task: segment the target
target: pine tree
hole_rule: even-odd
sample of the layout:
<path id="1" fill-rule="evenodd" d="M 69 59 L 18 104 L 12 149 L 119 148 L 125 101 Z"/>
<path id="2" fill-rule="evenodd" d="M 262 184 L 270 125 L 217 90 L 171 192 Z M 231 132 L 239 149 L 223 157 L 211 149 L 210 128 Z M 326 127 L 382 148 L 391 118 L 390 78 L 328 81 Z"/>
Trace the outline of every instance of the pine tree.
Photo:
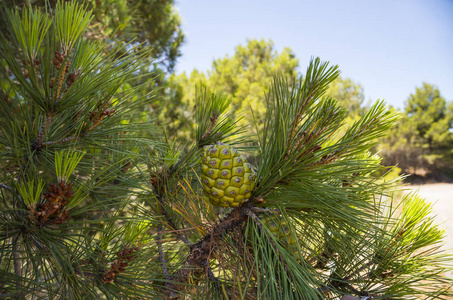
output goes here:
<path id="1" fill-rule="evenodd" d="M 1 71 L 0 148 L 0 292 L 2 297 L 16 299 L 328 299 L 359 297 L 378 299 L 445 298 L 451 294 L 449 281 L 442 274 L 449 269 L 449 256 L 439 250 L 443 233 L 433 222 L 429 206 L 415 194 L 407 195 L 396 206 L 395 182 L 385 182 L 372 174 L 382 169 L 377 156 L 369 151 L 397 120 L 397 114 L 378 101 L 339 138 L 335 134 L 348 113 L 333 99 L 322 96 L 339 73 L 338 67 L 313 58 L 303 78 L 292 81 L 276 75 L 266 97 L 267 107 L 264 128 L 257 137 L 259 149 L 243 146 L 254 140 L 243 127 L 238 126 L 229 98 L 199 88 L 196 95 L 196 138 L 191 144 L 170 141 L 164 130 L 152 124 L 132 122 L 136 109 L 153 98 L 137 98 L 138 86 L 127 88 L 126 83 L 134 77 L 151 50 L 117 46 L 106 51 L 103 41 L 87 41 L 83 35 L 92 17 L 81 5 L 62 3 L 49 15 L 30 7 L 19 12 L 5 11 L 11 41 L 1 35 L 0 56 Z M 256 175 L 253 191 L 238 192 L 247 199 L 238 207 L 219 207 L 211 203 L 213 194 L 203 190 L 220 167 L 215 156 L 230 155 L 244 162 L 246 153 L 258 153 L 255 166 L 248 166 Z M 239 180 L 248 180 L 236 166 Z M 220 193 L 228 191 L 216 181 Z"/>
<path id="2" fill-rule="evenodd" d="M 415 175 L 407 179 L 412 181 L 420 179 L 420 173 L 428 180 L 442 181 L 447 180 L 453 174 L 451 145 L 453 141 L 453 133 L 449 130 L 453 121 L 453 102 L 448 102 L 441 95 L 440 90 L 436 87 L 427 83 L 423 83 L 422 87 L 417 87 L 414 93 L 411 93 L 405 104 L 400 123 L 391 132 L 392 134 L 386 137 L 381 145 L 382 153 L 386 164 L 397 164 L 407 174 Z"/>

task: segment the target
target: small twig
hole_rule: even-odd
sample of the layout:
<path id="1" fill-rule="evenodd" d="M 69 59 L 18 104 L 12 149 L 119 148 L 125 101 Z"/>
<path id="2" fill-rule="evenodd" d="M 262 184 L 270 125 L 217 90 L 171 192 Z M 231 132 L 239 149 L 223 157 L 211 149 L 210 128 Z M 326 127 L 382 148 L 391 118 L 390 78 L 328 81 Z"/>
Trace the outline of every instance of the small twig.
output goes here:
<path id="1" fill-rule="evenodd" d="M 18 251 L 17 239 L 14 243 L 13 241 L 13 251 L 14 267 L 14 271 L 16 276 L 22 277 L 22 266 L 20 262 L 20 257 L 18 252 L 19 250 Z"/>
<path id="2" fill-rule="evenodd" d="M 211 123 L 206 132 L 202 135 L 201 140 L 202 141 L 209 136 L 214 128 L 219 117 L 220 116 L 218 112 L 214 111 L 210 119 Z"/>
<path id="3" fill-rule="evenodd" d="M 52 141 L 44 142 L 40 145 L 44 146 L 48 146 L 54 144 L 61 144 L 69 142 L 75 140 L 79 139 L 79 138 L 84 136 L 82 133 L 81 135 L 77 135 L 66 138 L 64 138 L 60 140 L 56 141 Z"/>
<path id="4" fill-rule="evenodd" d="M 54 114 L 52 113 L 48 113 L 44 122 L 41 126 L 40 130 L 37 137 L 33 143 L 33 148 L 38 149 L 42 148 L 43 144 L 43 141 L 48 128 L 49 127 L 54 116 Z"/>
<path id="5" fill-rule="evenodd" d="M 353 287 L 351 284 L 343 282 L 338 282 L 337 285 L 341 285 L 345 287 L 356 295 L 360 296 L 363 298 L 358 298 L 354 296 L 350 295 L 343 295 L 343 297 L 339 300 L 359 300 L 363 299 L 370 300 L 373 298 L 368 295 L 368 292 L 361 292 Z M 318 292 L 322 293 L 320 294 L 324 294 L 327 292 L 336 290 L 335 284 L 329 283 L 329 284 L 320 288 L 318 288 Z"/>
<path id="6" fill-rule="evenodd" d="M 341 288 L 339 287 L 344 287 L 350 291 L 351 292 L 358 296 L 363 297 L 362 299 L 372 299 L 372 297 L 369 297 L 369 292 L 365 291 L 362 291 L 362 292 L 353 287 L 350 283 L 341 281 L 338 281 L 329 283 L 327 287 L 331 287 L 334 289 Z M 344 295 L 347 296 L 352 297 L 354 296 L 348 295 Z M 351 300 L 356 298 L 348 298 L 351 299 Z"/>
<path id="7" fill-rule="evenodd" d="M 23 297 L 24 295 L 24 291 L 22 291 L 21 286 L 21 281 L 20 277 L 22 277 L 22 265 L 20 261 L 20 258 L 18 246 L 18 238 L 16 238 L 13 242 L 12 248 L 13 254 L 12 252 L 13 258 L 13 262 L 15 275 L 19 277 L 17 280 L 16 285 L 18 291 L 17 298 L 19 299 Z"/>
<path id="8" fill-rule="evenodd" d="M 253 220 L 260 230 L 262 229 L 262 225 L 260 220 L 256 214 L 254 213 L 252 209 L 248 208 L 244 210 L 245 214 Z"/>
<path id="9" fill-rule="evenodd" d="M 342 283 L 344 286 L 352 292 L 356 294 L 357 295 L 366 296 L 362 293 L 364 292 L 361 292 L 352 286 L 351 284 L 347 283 Z"/>
<path id="10" fill-rule="evenodd" d="M 74 273 L 77 275 L 81 276 L 85 278 L 94 279 L 98 277 L 99 277 L 99 275 L 94 273 L 83 271 L 78 270 L 78 269 L 73 266 L 74 268 Z"/>
<path id="11" fill-rule="evenodd" d="M 38 282 L 42 282 L 47 280 L 56 276 L 55 274 L 51 274 L 49 275 L 44 277 L 38 280 Z"/>
<path id="12" fill-rule="evenodd" d="M 163 250 L 162 241 L 162 226 L 159 226 L 157 229 L 157 236 L 156 240 L 158 247 L 159 256 L 162 270 L 166 279 L 170 281 L 171 279 L 171 277 L 167 268 L 164 254 Z"/>
<path id="13" fill-rule="evenodd" d="M 57 91 L 54 99 L 56 104 L 57 103 L 61 100 L 61 91 L 64 81 L 66 74 L 69 70 L 70 64 L 70 62 L 68 58 L 64 63 L 62 71 L 59 72 Z M 63 50 L 63 51 L 61 54 L 57 52 L 55 52 L 56 56 L 56 58 L 60 58 L 60 59 L 64 60 L 66 56 L 66 51 Z M 63 63 L 63 61 L 60 61 L 60 63 Z M 60 56 L 56 55 L 59 54 Z"/>

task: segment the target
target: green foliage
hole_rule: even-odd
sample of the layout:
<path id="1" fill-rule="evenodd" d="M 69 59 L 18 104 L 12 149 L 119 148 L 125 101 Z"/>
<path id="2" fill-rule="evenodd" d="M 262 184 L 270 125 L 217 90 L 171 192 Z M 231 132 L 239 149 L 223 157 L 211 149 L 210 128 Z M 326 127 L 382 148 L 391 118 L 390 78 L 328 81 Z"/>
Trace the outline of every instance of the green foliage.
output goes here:
<path id="1" fill-rule="evenodd" d="M 196 114 L 195 118 L 197 127 L 196 134 L 196 139 L 198 142 L 198 146 L 201 147 L 212 144 L 221 139 L 228 141 L 230 137 L 237 135 L 243 130 L 236 128 L 236 122 L 232 121 L 234 115 L 233 114 L 230 107 L 231 99 L 224 95 L 211 93 L 202 88 L 196 91 L 195 99 L 196 103 Z"/>
<path id="2" fill-rule="evenodd" d="M 392 129 L 382 146 L 382 153 L 385 159 L 386 164 L 398 164 L 404 173 L 417 174 L 421 174 L 426 173 L 434 179 L 441 180 L 445 179 L 445 175 L 451 175 L 452 172 L 451 163 L 453 159 L 451 148 L 451 144 L 453 141 L 453 134 L 450 130 L 453 123 L 453 103 L 447 103 L 445 99 L 441 97 L 439 89 L 432 85 L 424 83 L 422 87 L 416 88 L 416 92 L 409 97 L 405 105 L 401 120 L 398 126 Z"/>
<path id="3" fill-rule="evenodd" d="M 24 202 L 29 206 L 35 205 L 39 203 L 41 198 L 45 183 L 44 181 L 40 179 L 36 184 L 33 178 L 31 181 L 26 182 L 22 182 L 17 185 L 17 190 L 21 196 Z"/>
<path id="4" fill-rule="evenodd" d="M 134 171 L 127 173 L 132 160 L 139 155 L 136 151 L 137 147 L 156 147 L 156 143 L 142 137 L 144 129 L 153 130 L 152 124 L 121 125 L 122 119 L 134 117 L 137 108 L 147 102 L 149 98 L 135 100 L 137 87 L 118 89 L 123 84 L 129 81 L 151 51 L 147 48 L 126 50 L 121 44 L 104 53 L 104 43 L 83 38 L 92 16 L 83 6 L 75 4 L 58 4 L 52 16 L 30 7 L 17 11 L 5 11 L 2 20 L 10 20 L 4 25 L 10 34 L 0 36 L 0 69 L 2 97 L 0 103 L 0 181 L 1 185 L 0 204 L 0 250 L 2 254 L 0 262 L 1 294 L 6 297 L 27 298 L 51 298 L 92 299 L 102 294 L 111 298 L 126 293 L 140 297 L 155 295 L 148 285 L 141 284 L 131 289 L 130 280 L 146 280 L 151 272 L 146 274 L 135 263 L 130 266 L 134 273 L 120 278 L 115 286 L 105 284 L 114 272 L 113 261 L 117 261 L 117 268 L 126 265 L 114 255 L 135 244 L 137 233 L 125 226 L 129 209 Z M 149 246 L 136 255 L 144 260 L 152 259 L 153 246 Z M 141 219 L 136 215 L 136 222 Z"/>
<path id="5" fill-rule="evenodd" d="M 246 45 L 238 45 L 233 56 L 228 56 L 213 61 L 212 68 L 205 73 L 194 69 L 190 74 L 170 75 L 165 101 L 160 102 L 158 108 L 160 121 L 167 126 L 170 135 L 189 140 L 194 137 L 189 135 L 195 126 L 194 113 L 195 86 L 201 85 L 212 91 L 217 89 L 232 99 L 233 111 L 242 113 L 242 120 L 238 123 L 245 126 L 257 123 L 259 127 L 249 126 L 248 131 L 254 134 L 263 129 L 266 111 L 266 101 L 265 94 L 269 92 L 268 88 L 271 84 L 273 76 L 277 74 L 293 79 L 298 76 L 297 68 L 299 64 L 298 60 L 289 48 L 284 48 L 281 53 L 277 52 L 272 41 L 258 40 L 249 40 Z M 328 88 L 326 95 L 336 99 L 344 107 L 348 109 L 349 115 L 346 122 L 351 123 L 356 120 L 363 110 L 361 106 L 364 100 L 363 89 L 360 85 L 347 78 L 338 77 Z"/>
<path id="6" fill-rule="evenodd" d="M 296 78 L 298 61 L 290 49 L 286 47 L 280 54 L 276 51 L 272 41 L 258 40 L 249 40 L 245 46 L 236 47 L 234 55 L 212 61 L 212 69 L 207 74 L 194 70 L 190 75 L 182 74 L 178 76 L 172 75 L 169 79 L 170 87 L 166 101 L 159 103 L 160 121 L 167 126 L 170 135 L 186 139 L 194 138 L 190 134 L 195 126 L 194 113 L 195 85 L 202 85 L 211 91 L 218 90 L 231 98 L 234 113 L 240 111 L 244 113 L 244 118 L 239 121 L 239 125 L 250 125 L 253 120 L 251 111 L 259 124 L 263 123 L 265 112 L 265 94 L 274 74 L 279 73 L 291 78 Z M 252 133 L 255 128 L 249 128 Z M 260 130 L 263 125 L 259 125 Z"/>
<path id="7" fill-rule="evenodd" d="M 371 296 L 375 299 L 422 299 L 428 297 L 442 299 L 452 295 L 449 283 L 442 274 L 450 269 L 451 257 L 438 250 L 443 234 L 434 223 L 428 206 L 414 194 L 402 199 L 401 211 L 392 207 L 395 182 L 382 181 L 382 167 L 372 149 L 396 120 L 397 114 L 378 101 L 341 132 L 348 113 L 336 100 L 325 96 L 331 83 L 339 76 L 338 67 L 313 58 L 303 77 L 293 80 L 277 74 L 263 90 L 266 108 L 262 117 L 257 113 L 258 150 L 256 187 L 251 199 L 237 208 L 216 208 L 204 197 L 200 179 L 200 156 L 204 147 L 222 141 L 234 145 L 249 142 L 236 109 L 230 105 L 240 97 L 213 93 L 209 87 L 197 89 L 194 95 L 193 139 L 175 140 L 163 129 L 146 122 L 133 123 L 140 108 L 149 103 L 150 97 L 140 97 L 143 86 L 136 86 L 139 70 L 146 70 L 151 48 L 117 45 L 106 49 L 104 42 L 87 40 L 84 32 L 92 15 L 76 3 L 59 3 L 53 15 L 29 7 L 18 13 L 8 10 L 5 15 L 9 41 L 5 35 L 0 35 L 1 97 L 0 104 L 0 292 L 4 298 L 29 299 L 301 299 L 335 299 L 344 295 Z M 264 213 L 271 221 L 259 219 Z"/>
<path id="8" fill-rule="evenodd" d="M 92 12 L 91 23 L 88 30 L 83 29 L 87 24 L 80 23 L 81 28 L 72 28 L 77 31 L 82 32 L 88 37 L 92 39 L 103 40 L 107 40 L 111 43 L 129 43 L 133 41 L 136 43 L 143 43 L 152 48 L 151 52 L 155 64 L 156 72 L 159 73 L 159 69 L 163 69 L 167 72 L 171 72 L 175 65 L 177 58 L 181 55 L 180 48 L 185 39 L 181 29 L 181 19 L 175 10 L 173 1 L 147 0 L 111 0 L 107 1 L 93 0 L 83 1 Z M 50 6 L 48 9 L 54 9 L 58 1 L 54 0 L 5 0 L 2 4 L 17 11 L 21 10 L 25 3 L 29 7 L 36 6 L 44 8 L 47 2 Z M 4 35 L 8 35 L 6 19 L 0 20 L 0 29 Z M 71 22 L 65 21 L 66 26 L 71 26 Z"/>
<path id="9" fill-rule="evenodd" d="M 339 77 L 333 81 L 326 93 L 326 95 L 333 98 L 337 100 L 340 105 L 348 110 L 349 114 L 352 116 L 360 115 L 363 111 L 364 92 L 362 86 L 348 78 Z"/>

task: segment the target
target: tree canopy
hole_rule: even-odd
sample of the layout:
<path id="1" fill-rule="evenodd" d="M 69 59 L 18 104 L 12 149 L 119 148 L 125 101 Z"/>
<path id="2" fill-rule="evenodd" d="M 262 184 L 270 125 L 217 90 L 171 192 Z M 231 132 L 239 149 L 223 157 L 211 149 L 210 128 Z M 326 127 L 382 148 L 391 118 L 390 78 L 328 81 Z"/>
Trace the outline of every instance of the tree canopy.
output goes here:
<path id="1" fill-rule="evenodd" d="M 206 88 L 212 91 L 220 91 L 232 99 L 232 112 L 243 112 L 238 123 L 244 125 L 257 124 L 257 126 L 251 126 L 248 130 L 249 134 L 254 134 L 263 127 L 266 110 L 265 99 L 266 92 L 276 73 L 289 79 L 295 79 L 299 76 L 298 72 L 299 62 L 290 48 L 284 48 L 280 53 L 272 41 L 260 40 L 248 40 L 246 44 L 237 46 L 233 55 L 214 60 L 210 69 L 206 73 L 195 69 L 190 74 L 172 75 L 169 79 L 169 87 L 167 91 L 165 101 L 160 102 L 158 109 L 161 123 L 166 125 L 170 135 L 188 139 L 187 134 L 196 126 L 193 118 L 194 113 L 196 86 Z M 353 121 L 363 109 L 362 104 L 364 99 L 363 88 L 350 79 L 338 77 L 327 90 L 326 95 L 335 98 L 343 105 L 348 108 L 349 113 L 348 120 Z"/>
<path id="2" fill-rule="evenodd" d="M 435 86 L 424 82 L 421 86 L 416 88 L 415 93 L 411 93 L 406 102 L 400 122 L 383 141 L 382 152 L 387 164 L 397 164 L 402 169 L 404 173 L 423 175 L 428 174 L 432 179 L 445 180 L 445 175 L 451 175 L 452 169 L 451 164 L 453 157 L 452 145 L 453 139 L 453 134 L 451 130 L 453 126 L 453 102 L 448 103 L 441 95 L 439 89 Z"/>
<path id="3" fill-rule="evenodd" d="M 346 108 L 351 116 L 360 115 L 363 110 L 363 103 L 365 98 L 364 91 L 363 87 L 358 83 L 349 78 L 338 77 L 335 81 L 333 81 L 326 93 L 326 95 L 335 99 L 341 104 L 341 106 Z"/>
<path id="4" fill-rule="evenodd" d="M 278 73 L 291 78 L 296 78 L 297 72 L 298 60 L 290 49 L 286 48 L 280 53 L 276 50 L 272 41 L 258 40 L 249 40 L 246 44 L 236 47 L 234 55 L 214 60 L 211 69 L 205 73 L 194 69 L 189 75 L 185 73 L 171 76 L 169 80 L 171 88 L 167 100 L 161 103 L 160 110 L 161 121 L 166 124 L 171 135 L 182 137 L 188 133 L 187 129 L 194 127 L 193 117 L 196 85 L 205 87 L 212 91 L 220 91 L 232 99 L 233 112 L 242 111 L 248 115 L 239 123 L 242 125 L 251 123 L 253 109 L 253 116 L 262 124 L 265 112 L 264 97 L 266 90 L 274 75 Z"/>

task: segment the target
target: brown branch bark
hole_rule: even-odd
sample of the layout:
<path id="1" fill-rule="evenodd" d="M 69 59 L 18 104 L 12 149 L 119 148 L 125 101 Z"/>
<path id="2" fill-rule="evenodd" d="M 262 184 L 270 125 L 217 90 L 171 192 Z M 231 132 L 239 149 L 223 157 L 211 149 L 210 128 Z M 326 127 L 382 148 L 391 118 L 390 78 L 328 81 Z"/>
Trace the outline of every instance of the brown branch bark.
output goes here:
<path id="1" fill-rule="evenodd" d="M 208 137 L 212 132 L 212 131 L 214 128 L 220 115 L 219 113 L 215 112 L 214 111 L 210 119 L 211 123 L 206 132 L 202 135 L 201 140 L 202 141 Z"/>
<path id="2" fill-rule="evenodd" d="M 224 233 L 230 231 L 239 226 L 250 218 L 261 227 L 261 224 L 258 218 L 253 211 L 255 208 L 247 204 L 233 210 L 230 214 L 213 227 L 210 232 L 205 235 L 200 241 L 192 245 L 191 250 L 186 260 L 173 277 L 174 281 L 166 284 L 165 287 L 168 289 L 167 294 L 167 299 L 177 299 L 181 296 L 189 278 L 192 273 L 201 274 L 204 270 L 210 280 L 217 281 L 219 280 L 214 277 L 209 267 L 209 258 L 213 250 Z"/>
<path id="3" fill-rule="evenodd" d="M 247 218 L 247 211 L 250 211 L 250 207 L 245 206 L 234 209 L 226 218 L 224 218 L 221 222 L 214 226 L 212 230 L 207 234 L 196 244 L 192 245 L 191 250 L 185 262 L 176 273 L 174 277 L 174 282 L 167 283 L 165 286 L 168 290 L 167 295 L 167 299 L 177 299 L 182 295 L 181 293 L 186 286 L 187 280 L 192 272 L 201 273 L 206 267 L 207 261 L 212 250 L 212 247 L 215 247 L 217 239 L 220 239 L 223 234 L 243 223 Z"/>
<path id="4" fill-rule="evenodd" d="M 19 276 L 20 278 L 22 275 L 22 266 L 20 262 L 20 257 L 18 251 L 19 251 L 17 243 L 17 241 L 13 243 L 13 254 L 12 252 L 14 263 L 14 269 L 15 275 Z"/>
<path id="5" fill-rule="evenodd" d="M 50 126 L 51 122 L 54 117 L 54 113 L 50 112 L 48 114 L 47 112 L 46 118 L 44 122 L 41 126 L 40 130 L 38 133 L 38 135 L 33 143 L 32 147 L 36 149 L 38 149 L 42 148 L 43 145 L 43 141 L 48 128 Z"/>
<path id="6" fill-rule="evenodd" d="M 221 282 L 213 274 L 209 266 L 210 255 L 215 248 L 224 233 L 228 232 L 239 226 L 249 219 L 253 220 L 259 228 L 262 228 L 260 221 L 254 212 L 261 210 L 246 204 L 233 210 L 230 214 L 213 227 L 200 241 L 195 244 L 189 244 L 190 252 L 185 261 L 178 271 L 170 277 L 172 281 L 165 284 L 166 292 L 166 298 L 171 300 L 180 299 L 184 294 L 184 290 L 187 286 L 188 279 L 194 275 L 201 275 L 204 271 L 209 280 L 216 282 Z M 353 287 L 352 285 L 346 282 L 354 276 L 352 275 L 344 278 L 344 282 L 340 283 L 348 290 L 355 295 L 366 295 L 366 292 L 361 292 Z M 349 295 L 345 295 L 339 300 L 351 300 L 372 299 L 371 297 L 365 296 L 359 298 Z M 163 269 L 164 275 L 170 274 Z M 277 246 L 270 240 L 274 247 Z M 166 264 L 164 260 L 163 266 Z"/>
<path id="7" fill-rule="evenodd" d="M 70 137 L 64 138 L 60 140 L 56 141 L 51 141 L 42 143 L 41 145 L 44 146 L 48 146 L 54 144 L 61 144 L 69 142 L 75 140 L 79 139 L 79 138 L 84 136 L 84 134 L 79 134 L 81 135 L 75 135 Z"/>
<path id="8" fill-rule="evenodd" d="M 24 276 L 23 275 L 22 265 L 20 256 L 19 251 L 18 238 L 13 241 L 12 249 L 14 272 L 16 276 L 18 276 L 16 284 L 17 290 L 17 299 L 22 299 L 22 296 L 23 298 L 25 292 L 23 291 L 22 290 L 21 285 L 21 281 L 20 277 Z"/>

